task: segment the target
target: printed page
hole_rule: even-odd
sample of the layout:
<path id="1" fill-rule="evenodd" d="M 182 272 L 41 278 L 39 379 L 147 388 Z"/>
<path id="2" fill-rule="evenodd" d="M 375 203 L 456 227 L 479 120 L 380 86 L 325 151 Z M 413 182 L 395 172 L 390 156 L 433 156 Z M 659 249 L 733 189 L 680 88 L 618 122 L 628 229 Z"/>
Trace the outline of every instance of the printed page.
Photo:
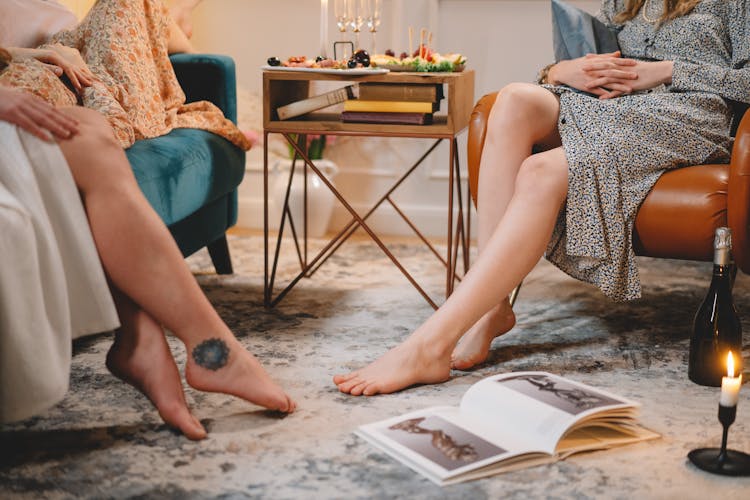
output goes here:
<path id="1" fill-rule="evenodd" d="M 491 429 L 489 433 L 484 423 L 475 419 L 470 415 L 463 414 L 457 407 L 437 407 L 411 413 L 371 424 L 361 426 L 357 432 L 361 436 L 407 465 L 439 484 L 446 479 L 458 476 L 470 471 L 517 456 L 542 451 L 529 449 L 512 428 Z"/>
<path id="2" fill-rule="evenodd" d="M 598 413 L 620 408 L 637 407 L 636 403 L 595 388 L 544 372 L 515 372 L 486 378 L 470 387 L 461 402 L 461 412 L 483 422 L 479 428 L 480 432 L 485 433 L 492 429 L 509 428 L 524 440 L 527 448 L 541 450 L 553 454 L 558 441 L 569 428 L 579 421 L 587 419 Z"/>

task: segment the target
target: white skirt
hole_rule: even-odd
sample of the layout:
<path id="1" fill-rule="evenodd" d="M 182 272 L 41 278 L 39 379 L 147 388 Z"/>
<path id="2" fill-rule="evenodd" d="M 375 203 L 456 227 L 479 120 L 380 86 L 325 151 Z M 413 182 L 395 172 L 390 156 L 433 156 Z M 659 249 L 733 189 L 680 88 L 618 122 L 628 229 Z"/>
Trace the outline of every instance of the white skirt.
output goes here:
<path id="1" fill-rule="evenodd" d="M 88 334 L 110 331 L 120 326 L 117 314 L 94 243 L 80 197 L 65 159 L 58 146 L 40 140 L 8 123 L 0 122 L 0 422 L 21 420 L 47 409 L 61 400 L 68 389 L 72 339 Z"/>

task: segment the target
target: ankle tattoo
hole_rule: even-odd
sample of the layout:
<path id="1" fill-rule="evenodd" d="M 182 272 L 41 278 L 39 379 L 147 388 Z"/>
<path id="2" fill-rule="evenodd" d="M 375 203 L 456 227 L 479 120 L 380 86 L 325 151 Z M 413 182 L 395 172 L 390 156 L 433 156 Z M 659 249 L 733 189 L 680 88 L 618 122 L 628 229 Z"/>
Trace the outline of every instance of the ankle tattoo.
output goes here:
<path id="1" fill-rule="evenodd" d="M 228 361 L 229 349 L 224 341 L 218 338 L 213 338 L 202 342 L 192 350 L 192 356 L 194 361 L 201 367 L 214 371 L 219 369 L 226 365 Z"/>

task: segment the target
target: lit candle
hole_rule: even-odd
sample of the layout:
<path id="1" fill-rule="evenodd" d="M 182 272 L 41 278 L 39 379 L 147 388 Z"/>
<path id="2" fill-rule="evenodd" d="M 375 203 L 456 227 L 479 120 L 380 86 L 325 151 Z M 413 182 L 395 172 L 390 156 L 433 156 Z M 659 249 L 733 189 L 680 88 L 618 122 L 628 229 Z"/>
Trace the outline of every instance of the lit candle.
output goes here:
<path id="1" fill-rule="evenodd" d="M 328 0 L 321 0 L 321 7 L 320 30 L 320 42 L 321 46 L 319 55 L 323 57 L 327 57 L 328 33 Z"/>
<path id="2" fill-rule="evenodd" d="M 725 407 L 733 407 L 737 405 L 741 383 L 742 375 L 735 377 L 734 374 L 734 359 L 731 351 L 730 351 L 727 358 L 728 376 L 722 378 L 721 392 L 719 405 Z"/>

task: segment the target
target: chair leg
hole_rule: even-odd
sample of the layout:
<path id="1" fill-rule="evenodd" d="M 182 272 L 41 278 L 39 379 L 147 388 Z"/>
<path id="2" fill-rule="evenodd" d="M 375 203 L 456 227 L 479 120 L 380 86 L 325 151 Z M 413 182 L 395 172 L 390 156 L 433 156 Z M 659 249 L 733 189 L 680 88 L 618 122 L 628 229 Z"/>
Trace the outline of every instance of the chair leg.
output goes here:
<path id="1" fill-rule="evenodd" d="M 218 274 L 233 274 L 233 269 L 226 236 L 225 234 L 208 245 L 207 246 L 211 259 L 217 273 Z"/>

